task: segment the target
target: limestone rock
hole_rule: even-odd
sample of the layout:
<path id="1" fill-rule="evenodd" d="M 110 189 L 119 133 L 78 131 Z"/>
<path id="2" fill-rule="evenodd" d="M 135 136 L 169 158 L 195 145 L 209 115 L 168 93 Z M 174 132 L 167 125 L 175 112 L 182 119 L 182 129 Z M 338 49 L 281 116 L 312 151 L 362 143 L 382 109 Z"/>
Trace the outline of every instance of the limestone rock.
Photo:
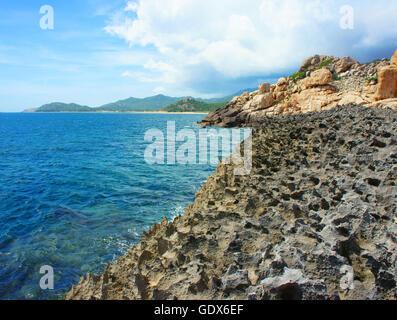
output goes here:
<path id="1" fill-rule="evenodd" d="M 338 104 L 342 105 L 355 104 L 360 104 L 362 105 L 367 104 L 371 102 L 370 100 L 366 99 L 359 94 L 354 92 L 349 92 L 351 93 L 346 93 L 338 103 Z"/>
<path id="2" fill-rule="evenodd" d="M 66 295 L 66 299 L 193 299 L 197 300 L 238 299 L 364 299 L 397 300 L 397 185 L 397 110 L 349 105 L 324 111 L 280 117 L 265 117 L 254 129 L 252 135 L 252 171 L 245 176 L 235 176 L 236 164 L 222 162 L 196 194 L 194 203 L 186 209 L 185 214 L 172 221 L 154 225 L 143 236 L 141 242 L 130 248 L 126 254 L 107 266 L 103 274 L 84 277 Z M 267 109 L 248 113 L 247 118 L 257 113 L 276 112 L 277 106 Z M 229 113 L 236 105 L 226 109 Z M 235 118 L 247 113 L 241 112 Z M 312 88 L 319 91 L 325 88 Z"/>
<path id="3" fill-rule="evenodd" d="M 397 98 L 392 98 L 394 99 L 389 99 L 381 100 L 377 102 L 374 102 L 368 105 L 369 107 L 378 108 L 386 108 L 397 109 Z"/>
<path id="4" fill-rule="evenodd" d="M 316 55 L 305 60 L 302 67 L 306 73 L 305 78 L 281 78 L 276 84 L 270 85 L 270 92 L 268 84 L 261 85 L 257 91 L 234 98 L 228 105 L 223 108 L 213 111 L 199 123 L 204 127 L 217 125 L 221 127 L 234 127 L 258 125 L 267 117 L 280 116 L 325 110 L 341 105 L 353 103 L 383 108 L 385 104 L 380 103 L 374 104 L 378 87 L 377 75 L 384 67 L 393 68 L 388 59 L 378 60 L 362 65 L 347 56 L 341 59 L 330 56 L 320 56 Z M 389 93 L 379 97 L 378 99 L 392 98 L 390 92 L 391 82 L 380 79 L 381 91 L 389 91 Z M 274 102 L 270 96 L 264 97 L 269 91 L 272 95 Z M 335 77 L 331 73 L 335 74 L 346 69 Z M 394 104 L 391 102 L 387 104 L 393 108 Z M 322 69 L 318 69 L 326 64 Z"/>
<path id="5" fill-rule="evenodd" d="M 255 96 L 252 101 L 250 105 L 250 109 L 255 110 L 267 108 L 271 106 L 274 102 L 273 96 L 270 92 L 264 94 Z"/>
<path id="6" fill-rule="evenodd" d="M 319 55 L 316 55 L 309 57 L 305 59 L 302 63 L 301 68 L 300 66 L 299 72 L 301 72 L 305 70 L 311 66 L 316 65 L 320 63 L 320 57 Z"/>
<path id="7" fill-rule="evenodd" d="M 261 95 L 262 95 L 266 93 L 270 92 L 270 83 L 263 83 L 265 84 L 261 84 L 259 87 L 259 89 L 258 94 Z"/>
<path id="8" fill-rule="evenodd" d="M 329 106 L 327 107 L 332 107 L 336 106 L 340 98 L 333 94 L 336 90 L 330 86 L 324 86 L 322 87 L 313 88 L 305 90 L 300 93 L 294 94 L 291 97 L 291 103 L 296 106 L 300 107 L 301 112 L 306 112 L 321 111 L 324 107 Z"/>
<path id="9" fill-rule="evenodd" d="M 355 60 L 349 57 L 345 57 L 336 62 L 334 66 L 336 73 L 342 73 L 347 71 L 354 65 L 359 65 L 359 63 Z"/>
<path id="10" fill-rule="evenodd" d="M 396 98 L 397 96 L 397 66 L 391 65 L 389 66 L 384 67 L 379 71 L 378 76 L 379 82 L 378 86 L 378 90 L 375 98 L 377 101 L 380 100 L 392 98 Z"/>
<path id="11" fill-rule="evenodd" d="M 279 79 L 277 83 L 277 86 L 284 86 L 288 84 L 288 79 L 285 77 L 283 77 Z"/>
<path id="12" fill-rule="evenodd" d="M 328 68 L 323 68 L 313 72 L 310 76 L 310 77 L 306 78 L 302 81 L 305 88 L 309 88 L 326 85 L 330 83 L 332 80 L 332 74 Z"/>
<path id="13" fill-rule="evenodd" d="M 248 277 L 248 271 L 246 270 L 238 270 L 236 266 L 231 266 L 228 271 L 226 275 L 222 278 L 223 288 L 224 292 L 230 292 L 236 290 L 246 289 L 250 284 Z"/>
<path id="14" fill-rule="evenodd" d="M 330 299 L 325 282 L 321 280 L 313 280 L 305 278 L 301 270 L 297 269 L 292 269 L 284 268 L 284 274 L 277 276 L 264 279 L 259 286 L 255 288 L 257 299 L 266 300 L 323 300 Z"/>

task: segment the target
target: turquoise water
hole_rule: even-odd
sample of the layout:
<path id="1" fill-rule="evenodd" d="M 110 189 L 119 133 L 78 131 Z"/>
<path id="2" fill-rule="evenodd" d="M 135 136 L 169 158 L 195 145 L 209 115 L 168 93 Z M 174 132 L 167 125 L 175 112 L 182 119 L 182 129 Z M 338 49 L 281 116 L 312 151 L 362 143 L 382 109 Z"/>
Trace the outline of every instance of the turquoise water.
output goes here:
<path id="1" fill-rule="evenodd" d="M 144 133 L 151 128 L 159 128 L 165 133 L 167 121 L 176 121 L 177 130 L 189 128 L 198 131 L 197 123 L 203 115 L 99 114 L 0 114 L 0 299 L 58 299 L 87 272 L 101 273 L 106 264 L 123 254 L 133 244 L 139 241 L 142 231 L 166 216 L 169 220 L 183 213 L 185 208 L 194 201 L 195 193 L 216 167 L 209 165 L 150 165 L 145 162 L 144 151 L 148 144 L 144 142 Z M 43 265 L 53 266 L 55 274 L 55 290 L 40 290 L 39 282 L 42 275 L 38 272 Z"/>

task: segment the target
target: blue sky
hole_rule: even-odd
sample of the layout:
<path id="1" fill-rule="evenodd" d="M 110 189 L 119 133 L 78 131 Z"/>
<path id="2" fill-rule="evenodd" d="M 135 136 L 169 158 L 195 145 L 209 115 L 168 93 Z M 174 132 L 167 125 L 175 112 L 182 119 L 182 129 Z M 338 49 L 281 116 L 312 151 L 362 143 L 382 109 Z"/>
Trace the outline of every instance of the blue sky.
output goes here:
<path id="1" fill-rule="evenodd" d="M 138 0 L 134 1 L 118 0 L 52 0 L 20 0 L 10 1 L 0 0 L 0 111 L 18 111 L 39 106 L 52 101 L 73 102 L 86 105 L 96 106 L 132 96 L 143 97 L 160 93 L 176 96 L 191 95 L 205 97 L 222 96 L 294 72 L 304 58 L 315 53 L 339 56 L 349 55 L 363 62 L 383 57 L 390 57 L 397 48 L 397 1 L 281 0 Z M 47 4 L 54 8 L 54 30 L 41 30 L 40 25 L 40 7 Z M 341 28 L 340 21 L 344 14 L 340 9 L 348 4 L 353 10 L 354 29 Z"/>

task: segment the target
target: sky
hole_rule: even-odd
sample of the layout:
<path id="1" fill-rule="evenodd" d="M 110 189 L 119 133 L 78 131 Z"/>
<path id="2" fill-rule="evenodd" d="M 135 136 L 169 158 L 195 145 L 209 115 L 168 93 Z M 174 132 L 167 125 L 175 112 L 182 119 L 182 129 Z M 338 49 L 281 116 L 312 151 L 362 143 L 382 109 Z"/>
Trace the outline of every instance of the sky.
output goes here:
<path id="1" fill-rule="evenodd" d="M 389 58 L 397 48 L 397 1 L 380 0 L 198 0 L 16 0 L 0 0 L 0 112 L 17 112 L 55 101 L 95 106 L 130 97 L 144 97 L 160 94 L 173 96 L 218 97 L 228 95 L 245 88 L 251 88 L 267 81 L 274 83 L 279 77 L 294 73 L 299 67 L 304 58 L 316 54 L 353 57 L 363 63 L 385 57 Z M 49 11 L 39 11 L 44 6 L 50 6 L 53 10 L 53 29 L 43 29 L 41 23 Z"/>

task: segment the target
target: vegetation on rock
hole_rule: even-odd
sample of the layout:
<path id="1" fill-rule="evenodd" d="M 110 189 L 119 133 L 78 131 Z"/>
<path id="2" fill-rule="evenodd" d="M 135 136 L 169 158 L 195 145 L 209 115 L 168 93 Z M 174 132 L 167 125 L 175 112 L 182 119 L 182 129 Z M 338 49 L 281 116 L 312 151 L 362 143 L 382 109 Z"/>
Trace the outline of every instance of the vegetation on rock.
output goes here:
<path id="1" fill-rule="evenodd" d="M 162 110 L 162 111 L 169 112 L 210 112 L 218 109 L 223 107 L 228 103 L 208 103 L 201 101 L 196 100 L 192 98 L 186 98 L 182 100 L 172 104 L 163 109 Z"/>
<path id="2" fill-rule="evenodd" d="M 33 112 L 85 112 L 92 112 L 92 108 L 88 107 L 89 106 L 84 106 L 72 103 L 69 104 L 57 102 L 52 103 L 48 104 L 42 106 Z"/>

